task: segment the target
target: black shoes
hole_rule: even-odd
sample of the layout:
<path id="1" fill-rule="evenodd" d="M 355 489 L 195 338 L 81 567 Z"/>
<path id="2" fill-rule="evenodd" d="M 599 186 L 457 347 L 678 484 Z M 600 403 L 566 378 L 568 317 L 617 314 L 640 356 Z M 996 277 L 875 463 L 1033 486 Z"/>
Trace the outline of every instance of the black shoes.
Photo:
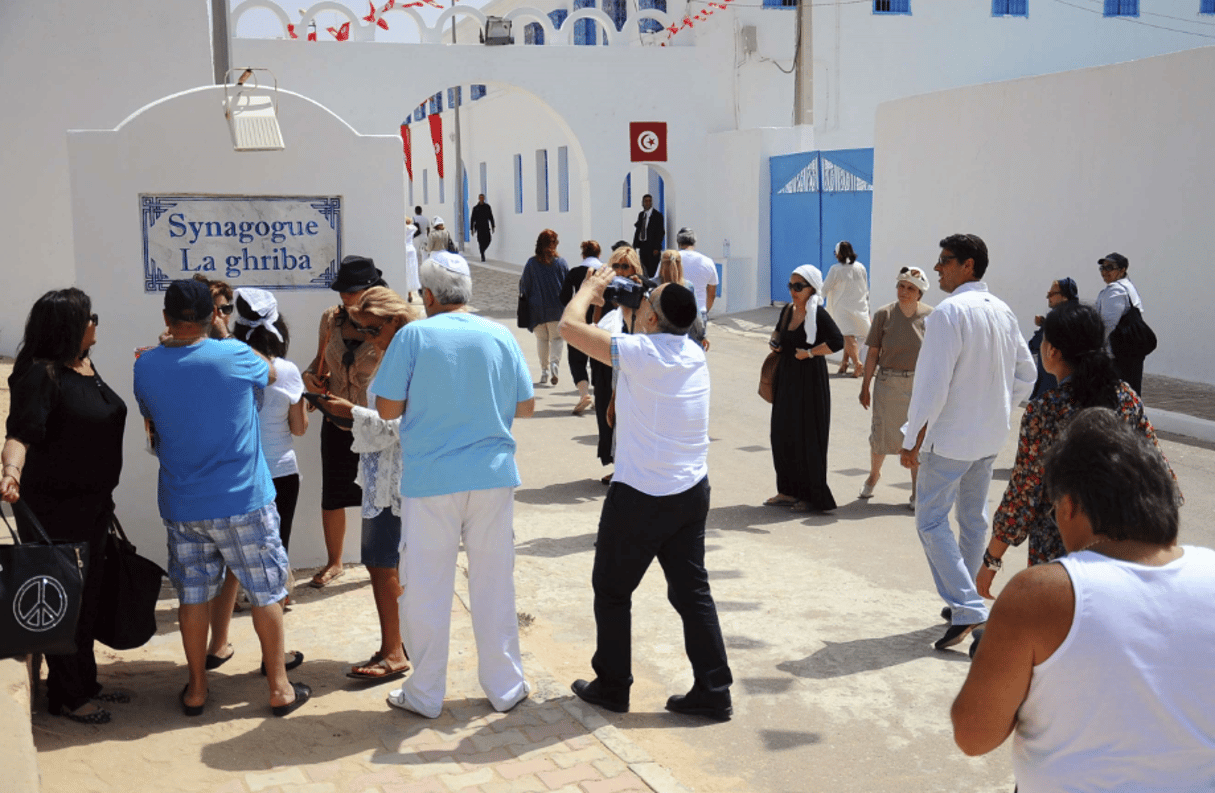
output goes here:
<path id="1" fill-rule="evenodd" d="M 972 632 L 973 640 L 968 653 L 970 658 L 974 659 L 980 641 L 984 632 L 983 628 L 978 628 Z"/>
<path id="2" fill-rule="evenodd" d="M 629 711 L 629 702 L 627 689 L 622 696 L 618 694 L 613 696 L 604 691 L 598 680 L 590 681 L 579 679 L 572 684 L 571 689 L 580 699 L 591 704 L 612 712 L 625 713 Z"/>
<path id="3" fill-rule="evenodd" d="M 944 606 L 941 610 L 940 614 L 941 618 L 947 622 L 952 622 L 952 608 L 949 606 Z"/>
<path id="4" fill-rule="evenodd" d="M 308 685 L 301 683 L 291 683 L 295 694 L 293 701 L 284 705 L 271 707 L 273 716 L 278 717 L 283 717 L 288 715 L 300 707 L 308 701 L 312 693 L 311 689 Z"/>
<path id="5" fill-rule="evenodd" d="M 934 649 L 941 650 L 960 644 L 971 632 L 982 625 L 984 623 L 976 623 L 964 625 L 951 625 L 941 639 L 934 643 Z"/>
<path id="6" fill-rule="evenodd" d="M 732 715 L 732 700 L 729 691 L 718 693 L 707 692 L 695 686 L 685 695 L 675 695 L 669 698 L 666 704 L 666 709 L 673 712 L 688 715 L 702 716 L 721 721 L 728 721 Z"/>

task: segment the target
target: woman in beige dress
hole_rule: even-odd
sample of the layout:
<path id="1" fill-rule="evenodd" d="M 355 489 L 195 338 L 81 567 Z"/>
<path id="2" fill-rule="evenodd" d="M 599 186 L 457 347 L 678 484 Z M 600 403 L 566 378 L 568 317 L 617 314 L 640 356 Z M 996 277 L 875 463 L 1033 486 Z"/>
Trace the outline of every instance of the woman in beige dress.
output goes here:
<path id="1" fill-rule="evenodd" d="M 865 410 L 871 406 L 871 384 L 877 371 L 877 381 L 872 393 L 871 470 L 859 495 L 862 500 L 872 498 L 881 470 L 886 454 L 900 454 L 904 440 L 901 427 L 905 424 L 913 386 L 916 362 L 923 338 L 925 318 L 933 309 L 920 301 L 928 288 L 927 276 L 919 267 L 902 267 L 897 279 L 897 301 L 887 305 L 875 312 L 866 342 L 868 349 L 859 399 Z M 912 491 L 908 506 L 914 510 L 917 468 L 911 468 Z"/>

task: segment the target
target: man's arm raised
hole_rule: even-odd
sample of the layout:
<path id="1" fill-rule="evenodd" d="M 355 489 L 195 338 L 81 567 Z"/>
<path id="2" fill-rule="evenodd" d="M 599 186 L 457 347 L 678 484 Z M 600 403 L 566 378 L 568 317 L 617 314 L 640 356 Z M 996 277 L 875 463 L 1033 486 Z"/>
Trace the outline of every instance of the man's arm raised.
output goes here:
<path id="1" fill-rule="evenodd" d="M 605 330 L 586 322 L 587 311 L 594 305 L 603 305 L 603 292 L 615 275 L 613 268 L 604 266 L 587 275 L 581 286 L 565 308 L 559 326 L 560 334 L 569 344 L 591 357 L 607 365 L 611 366 L 611 335 Z"/>

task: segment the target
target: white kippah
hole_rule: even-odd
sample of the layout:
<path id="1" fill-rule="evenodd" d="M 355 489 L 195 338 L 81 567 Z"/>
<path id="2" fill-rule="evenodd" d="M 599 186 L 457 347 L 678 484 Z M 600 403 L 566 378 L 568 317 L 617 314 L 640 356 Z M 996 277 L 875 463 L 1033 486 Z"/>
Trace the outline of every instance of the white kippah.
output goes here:
<path id="1" fill-rule="evenodd" d="M 428 261 L 432 262 L 436 265 L 444 269 L 454 273 L 467 276 L 471 275 L 468 264 L 464 257 L 458 254 L 445 251 L 435 251 L 430 254 Z"/>

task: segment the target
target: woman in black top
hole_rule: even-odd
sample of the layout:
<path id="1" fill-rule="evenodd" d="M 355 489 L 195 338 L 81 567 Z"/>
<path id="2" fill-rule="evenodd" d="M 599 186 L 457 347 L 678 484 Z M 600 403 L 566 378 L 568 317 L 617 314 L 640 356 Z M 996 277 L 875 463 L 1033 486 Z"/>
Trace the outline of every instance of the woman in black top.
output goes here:
<path id="1" fill-rule="evenodd" d="M 3 468 L 0 493 L 5 501 L 25 500 L 52 540 L 89 543 L 89 557 L 73 655 L 47 655 L 49 712 L 88 724 L 109 722 L 111 714 L 90 701 L 123 702 L 129 699 L 119 691 L 102 695 L 93 649 L 94 633 L 104 557 L 104 538 L 113 509 L 112 494 L 121 472 L 123 434 L 127 410 L 123 400 L 100 379 L 88 355 L 95 341 L 98 318 L 87 295 L 77 288 L 47 292 L 34 304 L 26 324 L 25 334 L 9 379 L 11 406 L 2 456 Z M 18 512 L 18 529 L 24 542 L 35 539 L 32 529 Z"/>

